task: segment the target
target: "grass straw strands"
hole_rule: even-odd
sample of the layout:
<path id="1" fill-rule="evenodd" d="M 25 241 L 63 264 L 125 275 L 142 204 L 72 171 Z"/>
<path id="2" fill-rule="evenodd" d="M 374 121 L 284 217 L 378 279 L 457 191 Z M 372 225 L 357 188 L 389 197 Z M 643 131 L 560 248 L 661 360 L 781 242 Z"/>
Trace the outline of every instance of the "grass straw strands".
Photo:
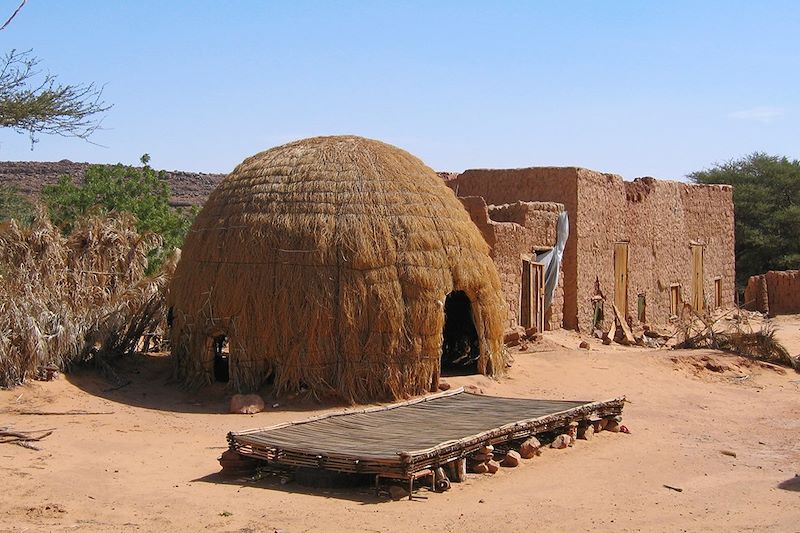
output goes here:
<path id="1" fill-rule="evenodd" d="M 0 386 L 11 386 L 35 377 L 46 365 L 54 365 L 63 370 L 73 363 L 99 354 L 120 353 L 130 350 L 142 332 L 154 328 L 164 315 L 163 302 L 173 262 L 166 265 L 160 274 L 152 278 L 145 277 L 148 252 L 159 245 L 159 236 L 138 234 L 133 217 L 124 214 L 105 217 L 89 217 L 78 221 L 70 234 L 66 237 L 42 215 L 29 229 L 22 229 L 13 221 L 0 225 L 0 372 Z"/>
<path id="2" fill-rule="evenodd" d="M 432 170 L 409 153 L 378 141 L 348 136 L 306 139 L 268 150 L 246 159 L 214 190 L 189 232 L 171 289 L 170 304 L 175 310 L 171 341 L 179 375 L 189 384 L 202 385 L 213 381 L 213 337 L 225 335 L 230 345 L 229 372 L 232 387 L 242 392 L 256 389 L 272 378 L 278 394 L 308 388 L 316 395 L 334 395 L 352 402 L 402 398 L 435 389 L 439 379 L 445 299 L 452 291 L 463 291 L 469 300 L 479 346 L 478 371 L 490 376 L 502 372 L 506 363 L 502 343 L 506 312 L 501 298 L 499 278 L 485 242 L 456 196 Z"/>

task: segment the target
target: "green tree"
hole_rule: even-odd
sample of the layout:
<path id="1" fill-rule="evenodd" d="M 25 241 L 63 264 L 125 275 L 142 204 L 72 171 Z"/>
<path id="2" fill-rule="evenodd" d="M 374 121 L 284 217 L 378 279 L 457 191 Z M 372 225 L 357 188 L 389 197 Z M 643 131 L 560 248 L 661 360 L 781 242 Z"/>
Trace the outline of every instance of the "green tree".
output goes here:
<path id="1" fill-rule="evenodd" d="M 11 219 L 15 219 L 21 226 L 29 226 L 33 220 L 35 211 L 32 203 L 11 186 L 0 184 L 0 222 Z"/>
<path id="2" fill-rule="evenodd" d="M 80 84 L 74 85 L 57 83 L 57 77 L 49 73 L 42 75 L 38 68 L 40 60 L 29 51 L 10 50 L 0 61 L 0 127 L 10 128 L 20 133 L 28 133 L 33 145 L 37 140 L 36 135 L 40 133 L 87 139 L 100 125 L 99 116 L 111 107 L 102 101 L 102 89 L 92 84 Z"/>
<path id="3" fill-rule="evenodd" d="M 163 241 L 162 246 L 151 254 L 148 272 L 153 272 L 161 263 L 165 256 L 181 245 L 195 217 L 197 208 L 176 209 L 169 206 L 170 191 L 165 172 L 153 170 L 149 165 L 149 157 L 146 153 L 141 159 L 142 168 L 123 165 L 93 165 L 88 168 L 82 184 L 75 184 L 69 176 L 62 177 L 57 184 L 43 187 L 42 195 L 52 221 L 68 234 L 77 218 L 89 213 L 129 212 L 137 218 L 137 231 L 150 232 L 160 235 Z"/>
<path id="4" fill-rule="evenodd" d="M 698 183 L 709 184 L 728 184 L 733 186 L 735 217 L 736 259 L 737 282 L 741 288 L 750 276 L 764 273 L 768 270 L 800 269 L 800 161 L 757 152 L 742 158 L 715 165 L 711 168 L 689 174 L 689 178 Z"/>

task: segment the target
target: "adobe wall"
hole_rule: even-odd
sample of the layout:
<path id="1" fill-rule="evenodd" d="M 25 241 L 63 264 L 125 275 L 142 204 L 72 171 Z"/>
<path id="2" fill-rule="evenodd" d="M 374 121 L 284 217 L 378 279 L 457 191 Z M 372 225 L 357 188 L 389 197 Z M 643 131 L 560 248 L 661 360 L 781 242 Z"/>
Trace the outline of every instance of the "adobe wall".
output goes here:
<path id="1" fill-rule="evenodd" d="M 752 310 L 756 310 L 767 313 L 771 316 L 782 314 L 791 314 L 800 313 L 800 270 L 789 270 L 787 271 L 769 271 L 763 275 L 750 277 L 745 292 L 745 308 Z"/>
<path id="2" fill-rule="evenodd" d="M 764 313 L 769 313 L 769 298 L 765 275 L 756 275 L 749 277 L 744 293 L 744 301 L 742 305 L 745 309 L 752 311 L 756 311 Z"/>
<path id="3" fill-rule="evenodd" d="M 611 317 L 614 294 L 614 242 L 629 241 L 628 315 L 638 324 L 637 296 L 644 293 L 646 304 L 646 324 L 658 326 L 668 325 L 670 317 L 670 285 L 680 283 L 683 301 L 691 302 L 692 260 L 690 242 L 705 244 L 704 259 L 704 294 L 708 307 L 714 304 L 714 278 L 721 277 L 723 307 L 734 303 L 734 236 L 732 188 L 725 186 L 690 185 L 684 183 L 643 178 L 627 183 L 619 176 L 580 169 L 578 183 L 579 216 L 576 229 L 578 236 L 578 322 L 581 330 L 588 331 L 592 322 L 592 299 L 598 283 L 606 302 L 605 317 Z"/>
<path id="4" fill-rule="evenodd" d="M 563 317 L 561 323 L 565 328 L 577 329 L 577 250 L 574 226 L 577 215 L 577 169 L 572 167 L 537 167 L 520 169 L 475 169 L 469 170 L 446 182 L 456 193 L 458 197 L 473 196 L 483 197 L 487 204 L 502 205 L 522 201 L 553 202 L 562 204 L 568 213 L 570 220 L 570 234 L 565 248 L 559 285 L 563 287 L 562 306 Z"/>
<path id="5" fill-rule="evenodd" d="M 564 209 L 561 204 L 537 202 L 521 202 L 496 206 L 487 206 L 482 197 L 461 197 L 461 201 L 491 248 L 491 256 L 497 267 L 501 282 L 504 298 L 508 304 L 509 314 L 508 328 L 516 327 L 519 322 L 522 258 L 539 248 L 555 246 L 558 214 Z M 563 294 L 563 273 L 561 273 L 550 311 L 546 316 L 546 329 L 556 329 L 562 326 Z"/>

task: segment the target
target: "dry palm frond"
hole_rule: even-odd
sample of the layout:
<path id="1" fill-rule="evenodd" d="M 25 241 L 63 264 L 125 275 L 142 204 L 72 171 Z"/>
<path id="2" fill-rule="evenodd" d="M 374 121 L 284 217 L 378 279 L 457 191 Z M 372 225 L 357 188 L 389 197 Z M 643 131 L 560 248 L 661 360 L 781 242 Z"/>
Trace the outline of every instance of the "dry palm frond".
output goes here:
<path id="1" fill-rule="evenodd" d="M 720 349 L 750 358 L 792 368 L 800 373 L 800 357 L 792 357 L 785 348 L 775 337 L 775 329 L 770 325 L 765 325 L 759 331 L 753 332 L 736 331 L 722 335 L 719 341 Z"/>
<path id="2" fill-rule="evenodd" d="M 506 319 L 498 274 L 487 245 L 458 198 L 430 168 L 407 152 L 381 142 L 355 137 L 318 137 L 277 147 L 244 160 L 212 193 L 189 232 L 169 295 L 174 314 L 171 342 L 179 376 L 191 385 L 210 383 L 213 373 L 212 337 L 226 334 L 230 348 L 230 378 L 235 389 L 255 390 L 272 375 L 277 393 L 309 388 L 314 395 L 336 394 L 350 402 L 405 397 L 429 391 L 439 380 L 445 296 L 454 291 L 463 291 L 469 300 L 479 346 L 478 371 L 491 376 L 503 372 L 506 358 L 502 343 Z"/>
<path id="3" fill-rule="evenodd" d="M 0 226 L 0 386 L 11 386 L 33 377 L 44 366 L 52 364 L 63 370 L 73 363 L 90 358 L 99 351 L 105 353 L 129 351 L 136 339 L 130 337 L 157 324 L 163 315 L 164 290 L 172 270 L 166 269 L 152 280 L 144 275 L 148 252 L 161 243 L 157 235 L 141 235 L 136 231 L 134 217 L 122 214 L 108 217 L 93 216 L 78 221 L 69 236 L 65 237 L 41 214 L 30 228 L 22 229 L 13 221 Z"/>
<path id="4" fill-rule="evenodd" d="M 792 357 L 781 343 L 776 339 L 774 326 L 765 323 L 759 330 L 754 330 L 744 313 L 739 308 L 713 319 L 707 315 L 700 315 L 687 306 L 682 316 L 679 330 L 683 340 L 675 345 L 675 349 L 713 348 L 729 352 L 752 359 L 788 367 L 800 372 L 800 356 Z M 719 321 L 732 315 L 736 318 L 724 328 L 719 327 Z"/>

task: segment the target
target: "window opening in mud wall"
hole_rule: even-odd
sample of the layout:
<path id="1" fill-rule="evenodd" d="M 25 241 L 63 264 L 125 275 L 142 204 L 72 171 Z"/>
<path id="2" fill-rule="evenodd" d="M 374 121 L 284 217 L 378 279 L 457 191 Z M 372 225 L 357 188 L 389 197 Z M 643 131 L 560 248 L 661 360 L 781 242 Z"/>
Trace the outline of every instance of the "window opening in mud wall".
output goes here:
<path id="1" fill-rule="evenodd" d="M 472 374 L 477 373 L 477 364 L 480 354 L 480 346 L 477 332 L 472 317 L 471 302 L 463 291 L 454 291 L 447 295 L 444 307 L 445 319 L 444 323 L 441 368 L 442 374 Z"/>
<path id="2" fill-rule="evenodd" d="M 536 332 L 540 332 L 544 331 L 545 313 L 544 304 L 545 298 L 544 289 L 544 264 L 534 262 L 529 258 L 522 258 L 522 278 L 520 300 L 520 325 L 526 328 L 535 328 Z"/>
<path id="3" fill-rule="evenodd" d="M 229 359 L 230 357 L 228 341 L 226 335 L 218 335 L 213 337 L 212 346 L 214 358 L 213 361 L 213 365 L 214 381 L 227 383 L 229 380 Z"/>
<path id="4" fill-rule="evenodd" d="M 618 310 L 624 317 L 628 317 L 628 262 L 629 242 L 616 242 L 614 245 L 614 274 L 615 278 L 614 289 L 614 302 Z"/>
<path id="5" fill-rule="evenodd" d="M 698 244 L 691 244 L 692 266 L 692 306 L 695 311 L 702 314 L 705 310 L 703 281 L 704 279 L 704 245 Z"/>
<path id="6" fill-rule="evenodd" d="M 677 317 L 680 310 L 681 300 L 681 284 L 674 284 L 670 286 L 670 317 Z"/>
<path id="7" fill-rule="evenodd" d="M 643 324 L 646 323 L 646 297 L 644 293 L 639 293 L 637 297 L 637 317 L 639 322 Z"/>
<path id="8" fill-rule="evenodd" d="M 721 279 L 722 278 L 718 277 L 714 279 L 714 308 L 716 309 L 722 307 L 722 294 Z"/>

